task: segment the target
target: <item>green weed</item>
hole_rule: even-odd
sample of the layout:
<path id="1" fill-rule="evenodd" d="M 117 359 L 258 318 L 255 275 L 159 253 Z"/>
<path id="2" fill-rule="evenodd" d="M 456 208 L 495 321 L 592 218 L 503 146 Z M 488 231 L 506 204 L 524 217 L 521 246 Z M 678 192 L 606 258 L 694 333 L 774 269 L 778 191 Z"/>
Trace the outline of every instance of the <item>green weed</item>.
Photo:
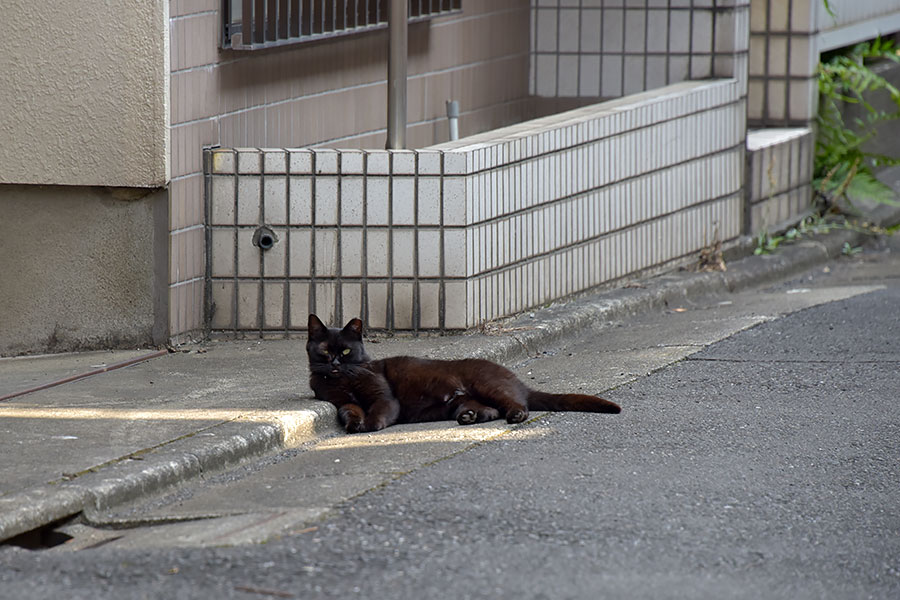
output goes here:
<path id="1" fill-rule="evenodd" d="M 844 242 L 842 249 L 842 254 L 846 256 L 854 256 L 862 251 L 862 247 L 852 247 L 849 242 Z"/>
<path id="2" fill-rule="evenodd" d="M 817 118 L 818 130 L 816 141 L 813 187 L 830 205 L 841 198 L 852 207 L 852 198 L 867 198 L 879 203 L 900 206 L 892 189 L 874 177 L 874 167 L 900 164 L 900 158 L 868 152 L 862 146 L 876 135 L 878 126 L 886 121 L 900 118 L 900 91 L 883 77 L 872 71 L 869 65 L 878 60 L 900 61 L 900 57 L 892 41 L 879 39 L 858 44 L 848 51 L 835 54 L 818 65 L 818 86 L 821 101 Z M 873 93 L 887 93 L 896 109 L 891 111 L 877 110 L 868 100 Z M 864 110 L 864 117 L 856 117 L 847 123 L 841 109 L 847 104 L 860 105 Z"/>
<path id="3" fill-rule="evenodd" d="M 819 214 L 815 214 L 802 219 L 796 226 L 789 229 L 781 235 L 772 235 L 767 231 L 763 231 L 758 234 L 754 251 L 755 255 L 774 253 L 782 243 L 790 243 L 812 235 L 827 233 L 836 229 L 854 229 L 855 226 L 844 220 L 829 220 Z"/>

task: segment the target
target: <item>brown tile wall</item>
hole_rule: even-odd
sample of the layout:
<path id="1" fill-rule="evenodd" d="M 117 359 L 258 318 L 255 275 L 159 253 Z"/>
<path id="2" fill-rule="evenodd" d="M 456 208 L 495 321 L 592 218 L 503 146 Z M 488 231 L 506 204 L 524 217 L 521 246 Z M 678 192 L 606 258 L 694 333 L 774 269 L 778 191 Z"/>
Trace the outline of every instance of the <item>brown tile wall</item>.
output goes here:
<path id="1" fill-rule="evenodd" d="M 810 1 L 786 2 L 779 0 L 752 0 L 751 5 L 748 107 L 748 125 L 752 127 L 807 127 L 815 118 L 818 108 L 817 66 L 819 58 L 817 42 L 819 34 L 816 17 L 819 3 Z"/>
<path id="2" fill-rule="evenodd" d="M 534 95 L 546 98 L 613 98 L 637 93 L 682 81 L 715 77 L 733 77 L 743 81 L 746 77 L 747 59 L 747 32 L 750 0 L 732 0 L 715 2 L 711 0 L 533 0 L 531 88 Z"/>
<path id="3" fill-rule="evenodd" d="M 207 146 L 382 148 L 385 140 L 387 32 L 379 31 L 315 43 L 262 51 L 240 52 L 219 49 L 221 0 L 170 0 L 171 88 L 170 285 L 170 333 L 179 342 L 202 330 L 203 273 L 204 268 L 202 147 Z M 463 0 L 463 13 L 410 26 L 409 48 L 408 141 L 411 147 L 423 147 L 447 140 L 445 100 L 456 99 L 461 105 L 460 135 L 464 136 L 529 118 L 528 86 L 530 51 L 529 31 L 530 15 L 529 0 Z"/>

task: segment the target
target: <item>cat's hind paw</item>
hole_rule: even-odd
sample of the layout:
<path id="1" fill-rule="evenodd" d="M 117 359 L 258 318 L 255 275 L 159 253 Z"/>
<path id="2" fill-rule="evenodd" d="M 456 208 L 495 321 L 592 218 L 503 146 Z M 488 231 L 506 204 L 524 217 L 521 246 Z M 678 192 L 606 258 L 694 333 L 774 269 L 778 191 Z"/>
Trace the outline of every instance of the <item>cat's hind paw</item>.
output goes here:
<path id="1" fill-rule="evenodd" d="M 524 421 L 528 418 L 528 411 L 526 410 L 514 409 L 516 410 L 511 410 L 506 413 L 506 419 L 508 423 L 512 424 L 516 423 L 520 423 Z"/>

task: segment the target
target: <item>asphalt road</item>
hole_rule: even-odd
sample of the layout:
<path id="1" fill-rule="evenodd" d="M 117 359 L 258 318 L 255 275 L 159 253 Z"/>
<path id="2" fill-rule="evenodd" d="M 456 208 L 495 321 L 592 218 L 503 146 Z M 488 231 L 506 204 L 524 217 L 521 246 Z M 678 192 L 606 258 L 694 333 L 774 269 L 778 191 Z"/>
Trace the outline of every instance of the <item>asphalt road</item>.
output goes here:
<path id="1" fill-rule="evenodd" d="M 627 376 L 604 396 L 623 405 L 622 415 L 546 414 L 516 428 L 499 428 L 484 440 L 441 447 L 399 443 L 379 449 L 399 461 L 382 484 L 364 484 L 336 506 L 309 518 L 290 534 L 262 543 L 224 547 L 110 543 L 65 553 L 0 547 L 0 598 L 424 598 L 854 598 L 899 598 L 900 584 L 900 272 L 861 275 L 866 263 L 845 264 L 765 290 L 772 297 L 834 284 L 881 282 L 884 287 L 758 322 L 750 320 L 711 345 L 694 338 L 721 325 L 713 310 L 727 310 L 732 300 L 713 299 L 674 339 L 659 345 L 689 349 L 643 372 L 626 373 L 596 333 L 517 366 L 520 376 L 539 382 L 563 380 L 567 388 L 603 389 L 609 372 Z M 613 329 L 609 337 L 625 340 L 654 320 L 648 318 Z M 365 446 L 353 455 L 360 478 L 367 475 Z M 420 451 L 429 456 L 410 467 L 400 457 Z M 218 487 L 217 497 L 228 505 L 227 487 Z M 253 482 L 252 473 L 234 479 L 236 484 Z M 277 469 L 301 454 L 268 464 Z M 841 282 L 827 280 L 843 268 Z M 331 453 L 319 459 L 333 464 Z"/>

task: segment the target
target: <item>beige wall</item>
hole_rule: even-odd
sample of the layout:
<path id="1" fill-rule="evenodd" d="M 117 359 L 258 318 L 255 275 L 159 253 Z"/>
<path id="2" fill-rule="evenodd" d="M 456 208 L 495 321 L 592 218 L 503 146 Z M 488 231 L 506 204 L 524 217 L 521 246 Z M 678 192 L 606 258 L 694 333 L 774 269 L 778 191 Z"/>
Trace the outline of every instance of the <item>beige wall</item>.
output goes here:
<path id="1" fill-rule="evenodd" d="M 0 355 L 165 343 L 166 215 L 167 193 L 163 190 L 152 191 L 69 186 L 0 185 L 0 342 Z"/>
<path id="2" fill-rule="evenodd" d="M 172 260 L 170 287 L 170 321 L 173 334 L 189 334 L 203 329 L 198 307 L 203 303 L 204 256 L 202 147 L 206 145 L 268 147 L 326 146 L 344 148 L 383 148 L 385 144 L 387 31 L 354 35 L 327 41 L 259 51 L 241 52 L 218 50 L 221 24 L 220 0 L 178 0 L 171 4 L 172 167 L 170 241 Z M 461 105 L 460 135 L 468 135 L 530 118 L 528 92 L 530 0 L 463 0 L 463 13 L 411 26 L 409 39 L 408 142 L 411 147 L 422 147 L 448 140 L 444 101 L 455 98 Z"/>
<path id="3" fill-rule="evenodd" d="M 58 0 L 50 3 L 31 0 L 4 0 L 2 10 L 3 42 L 0 46 L 0 68 L 3 72 L 0 101 L 0 183 L 162 187 L 168 182 L 168 128 L 167 25 L 169 0 Z"/>

